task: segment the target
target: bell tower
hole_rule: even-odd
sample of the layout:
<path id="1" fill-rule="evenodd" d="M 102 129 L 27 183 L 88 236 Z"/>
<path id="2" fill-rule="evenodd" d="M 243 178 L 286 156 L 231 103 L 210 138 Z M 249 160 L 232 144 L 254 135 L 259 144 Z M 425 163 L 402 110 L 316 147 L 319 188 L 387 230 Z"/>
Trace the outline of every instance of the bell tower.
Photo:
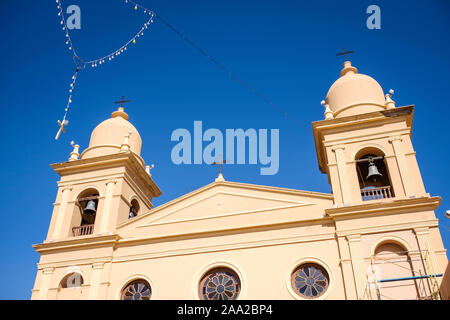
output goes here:
<path id="1" fill-rule="evenodd" d="M 339 250 L 341 270 L 347 289 L 347 299 L 364 299 L 371 290 L 368 286 L 368 277 L 377 255 L 373 240 L 378 239 L 382 242 L 399 244 L 404 239 L 409 239 L 410 247 L 404 245 L 399 247 L 404 254 L 420 259 L 421 265 L 413 268 L 430 276 L 426 296 L 437 298 L 441 280 L 438 276 L 445 268 L 447 261 L 434 210 L 438 208 L 441 201 L 440 197 L 430 196 L 426 191 L 424 186 L 411 139 L 414 105 L 397 107 L 392 99 L 393 89 L 385 95 L 379 83 L 369 76 L 360 73 L 349 61 L 345 61 L 339 77 L 330 88 L 322 104 L 325 108 L 323 120 L 312 123 L 318 161 L 321 172 L 327 174 L 334 199 L 334 206 L 325 210 L 325 214 L 335 222 L 335 232 Z M 401 296 L 403 288 L 399 286 L 394 291 Z"/>
<path id="2" fill-rule="evenodd" d="M 374 200 L 384 200 L 392 198 L 400 199 L 430 196 L 425 191 L 411 139 L 414 106 L 395 107 L 395 103 L 391 98 L 393 91 L 385 95 L 380 85 L 371 77 L 360 73 L 349 61 L 345 61 L 340 78 L 329 88 L 325 101 L 321 101 L 325 108 L 325 120 L 314 122 L 313 129 L 317 155 L 321 172 L 327 173 L 334 197 L 335 207 L 348 206 Z"/>
<path id="3" fill-rule="evenodd" d="M 46 242 L 75 239 L 79 237 L 105 235 L 110 235 L 115 233 L 117 225 L 153 208 L 152 198 L 160 195 L 161 191 L 151 177 L 149 170 L 140 154 L 142 141 L 137 130 L 128 120 L 128 116 L 121 105 L 118 110 L 112 113 L 111 118 L 100 123 L 92 132 L 89 147 L 79 155 L 79 145 L 74 145 L 74 149 L 67 162 L 57 163 L 50 166 L 62 177 L 58 184 L 58 191 Z"/>
<path id="4" fill-rule="evenodd" d="M 78 145 L 72 144 L 74 148 L 67 162 L 56 163 L 50 166 L 60 175 L 57 195 L 46 240 L 33 246 L 40 255 L 35 283 L 32 292 L 32 299 L 105 299 L 110 285 L 109 275 L 111 271 L 113 253 L 121 236 L 118 231 L 118 226 L 151 210 L 153 198 L 158 196 L 162 193 L 151 177 L 150 166 L 146 166 L 141 154 L 142 140 L 137 130 L 129 121 L 122 104 L 127 101 L 122 100 L 120 107 L 106 120 L 101 123 L 93 130 L 88 147 L 80 154 Z"/>

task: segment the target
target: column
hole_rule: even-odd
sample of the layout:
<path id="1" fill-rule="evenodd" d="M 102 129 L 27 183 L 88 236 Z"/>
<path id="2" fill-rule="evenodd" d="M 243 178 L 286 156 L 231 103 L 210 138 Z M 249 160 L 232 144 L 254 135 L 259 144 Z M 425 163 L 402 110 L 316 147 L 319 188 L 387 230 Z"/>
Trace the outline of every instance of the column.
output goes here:
<path id="1" fill-rule="evenodd" d="M 102 275 L 104 264 L 104 262 L 97 262 L 99 263 L 94 263 L 92 266 L 93 271 L 92 272 L 91 281 L 88 298 L 90 300 L 95 300 L 99 299 L 100 284 L 101 282 Z"/>
<path id="2" fill-rule="evenodd" d="M 100 233 L 104 233 L 112 230 L 108 230 L 108 228 L 110 220 L 110 215 L 112 200 L 113 193 L 114 189 L 114 186 L 117 182 L 116 178 L 111 180 L 108 180 L 106 183 L 105 202 L 103 207 L 103 211 L 101 215 L 100 227 L 98 232 Z"/>
<path id="3" fill-rule="evenodd" d="M 43 300 L 47 299 L 48 291 L 53 273 L 55 268 L 51 267 L 49 268 L 44 268 L 42 271 L 42 276 L 41 278 L 39 291 L 38 298 L 39 300 Z"/>
<path id="4" fill-rule="evenodd" d="M 359 234 L 357 235 L 351 235 L 347 236 L 347 238 L 349 245 L 351 258 L 353 269 L 356 286 L 357 298 L 362 299 L 364 295 L 367 285 L 367 280 L 365 272 L 366 268 L 362 253 L 360 238 Z"/>
<path id="5" fill-rule="evenodd" d="M 62 233 L 62 229 L 64 225 L 64 221 L 65 219 L 67 206 L 69 198 L 70 191 L 71 191 L 73 187 L 71 186 L 67 186 L 62 188 L 62 195 L 61 200 L 57 214 L 55 226 L 53 234 L 52 239 L 58 239 L 60 238 Z"/>
<path id="6" fill-rule="evenodd" d="M 353 273 L 352 266 L 352 261 L 350 257 L 349 247 L 347 240 L 343 237 L 338 237 L 338 242 L 340 258 L 340 262 L 342 270 L 343 280 L 346 297 L 346 299 L 351 300 L 357 300 L 356 289 L 356 285 Z"/>
<path id="7" fill-rule="evenodd" d="M 403 150 L 402 143 L 402 137 L 400 136 L 389 137 L 389 141 L 393 146 L 394 152 L 396 157 L 398 166 L 402 180 L 403 186 L 407 197 L 414 197 L 414 190 L 413 186 L 411 182 L 409 170 L 405 155 Z"/>
<path id="8" fill-rule="evenodd" d="M 348 179 L 346 172 L 346 162 L 344 150 L 345 150 L 345 146 L 343 145 L 332 146 L 332 151 L 335 153 L 336 159 L 337 168 L 338 170 L 340 187 L 342 195 L 342 201 L 344 205 L 347 205 L 351 203 L 351 193 L 349 187 L 347 183 Z"/>

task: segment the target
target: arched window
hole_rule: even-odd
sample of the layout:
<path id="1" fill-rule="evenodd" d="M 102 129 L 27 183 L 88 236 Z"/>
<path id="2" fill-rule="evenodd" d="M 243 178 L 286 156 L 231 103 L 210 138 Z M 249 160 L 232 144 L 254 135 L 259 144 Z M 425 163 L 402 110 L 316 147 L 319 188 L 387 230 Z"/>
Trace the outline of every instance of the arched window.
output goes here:
<path id="1" fill-rule="evenodd" d="M 302 264 L 295 269 L 291 276 L 291 284 L 294 291 L 300 296 L 307 299 L 314 299 L 319 297 L 324 294 L 327 290 L 329 285 L 329 277 L 327 271 L 321 266 L 315 263 L 306 263 Z"/>
<path id="2" fill-rule="evenodd" d="M 134 198 L 131 202 L 131 205 L 129 213 L 129 219 L 133 218 L 138 215 L 140 209 L 139 202 L 135 199 Z"/>
<path id="3" fill-rule="evenodd" d="M 202 278 L 200 282 L 199 289 L 199 295 L 200 299 L 205 300 L 233 300 L 237 299 L 241 289 L 239 277 L 237 275 L 234 271 L 228 268 L 214 268 L 206 273 Z"/>
<path id="4" fill-rule="evenodd" d="M 61 280 L 60 284 L 60 288 L 74 288 L 81 287 L 82 284 L 83 286 L 84 280 L 81 274 L 77 272 L 73 272 L 69 274 L 68 274 Z"/>
<path id="5" fill-rule="evenodd" d="M 424 274 L 420 267 L 415 271 L 413 267 L 412 262 L 407 250 L 398 243 L 389 241 L 390 242 L 384 242 L 377 246 L 374 253 L 374 258 L 372 262 L 372 266 L 377 282 L 379 293 L 379 298 L 385 300 L 392 300 L 417 299 L 426 295 L 427 279 L 414 279 L 412 276 Z M 377 297 L 374 292 L 372 287 L 372 296 Z"/>
<path id="6" fill-rule="evenodd" d="M 360 151 L 356 158 L 356 167 L 362 199 L 363 201 L 384 199 L 394 197 L 394 193 L 390 179 L 388 169 L 385 163 L 384 156 L 379 150 L 372 148 Z"/>
<path id="7" fill-rule="evenodd" d="M 74 236 L 78 236 L 92 234 L 93 232 L 95 221 L 98 205 L 98 201 L 99 194 L 96 189 L 89 189 L 82 192 L 77 199 L 77 203 L 80 211 L 81 219 L 80 225 L 72 228 L 72 232 Z"/>
<path id="8" fill-rule="evenodd" d="M 151 296 L 151 288 L 149 284 L 146 280 L 140 279 L 131 282 L 122 290 L 121 299 L 122 300 L 149 300 Z"/>

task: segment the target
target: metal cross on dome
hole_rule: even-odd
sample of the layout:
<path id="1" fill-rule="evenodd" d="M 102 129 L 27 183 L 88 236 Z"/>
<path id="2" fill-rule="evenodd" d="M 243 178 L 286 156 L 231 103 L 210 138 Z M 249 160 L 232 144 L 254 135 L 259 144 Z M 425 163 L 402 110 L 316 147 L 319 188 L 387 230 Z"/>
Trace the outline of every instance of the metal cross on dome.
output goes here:
<path id="1" fill-rule="evenodd" d="M 345 55 L 350 54 L 354 53 L 354 51 L 353 50 L 347 51 L 346 51 L 345 47 L 342 48 L 343 50 L 344 51 L 336 54 L 337 56 L 344 55 L 345 61 L 348 61 L 347 56 Z"/>
<path id="2" fill-rule="evenodd" d="M 122 96 L 122 100 L 120 101 L 113 102 L 116 104 L 120 103 L 120 105 L 121 103 L 120 108 L 123 108 L 123 104 L 126 103 L 131 102 L 131 100 L 126 100 L 125 101 L 124 96 Z"/>

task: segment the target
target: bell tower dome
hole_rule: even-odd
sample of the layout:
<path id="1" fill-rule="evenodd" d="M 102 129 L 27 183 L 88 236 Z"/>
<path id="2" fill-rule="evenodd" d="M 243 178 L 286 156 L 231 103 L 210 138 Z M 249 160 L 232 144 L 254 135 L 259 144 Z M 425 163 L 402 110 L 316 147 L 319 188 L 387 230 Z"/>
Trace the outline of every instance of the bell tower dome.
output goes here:
<path id="1" fill-rule="evenodd" d="M 357 69 L 352 65 L 350 61 L 344 61 L 344 67 L 340 73 L 341 77 L 335 81 L 329 90 L 326 96 L 325 102 L 329 107 L 334 117 L 336 118 L 382 110 L 385 110 L 385 98 L 381 87 L 378 82 L 368 75 L 360 74 Z"/>
<path id="2" fill-rule="evenodd" d="M 120 150 L 125 138 L 123 137 L 128 136 L 128 143 L 130 151 L 136 155 L 143 164 L 144 162 L 140 155 L 141 154 L 142 140 L 137 130 L 128 120 L 128 114 L 125 112 L 123 107 L 119 107 L 118 110 L 113 112 L 110 118 L 100 123 L 92 132 L 88 148 L 81 154 L 81 159 L 86 159 L 116 153 Z"/>

